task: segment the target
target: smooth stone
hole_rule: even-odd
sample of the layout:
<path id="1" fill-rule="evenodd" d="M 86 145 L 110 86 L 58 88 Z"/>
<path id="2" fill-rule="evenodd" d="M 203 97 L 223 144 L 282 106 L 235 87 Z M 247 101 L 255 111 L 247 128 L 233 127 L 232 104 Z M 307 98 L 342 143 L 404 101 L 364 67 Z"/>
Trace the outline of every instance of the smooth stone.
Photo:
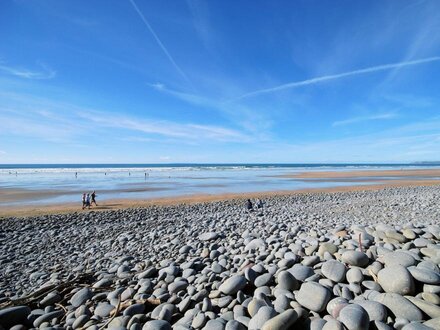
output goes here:
<path id="1" fill-rule="evenodd" d="M 115 309 L 115 306 L 112 305 L 106 302 L 99 302 L 94 311 L 94 314 L 104 318 L 109 316 L 111 312 Z"/>
<path id="2" fill-rule="evenodd" d="M 407 299 L 421 310 L 426 314 L 432 318 L 435 318 L 440 317 L 440 307 L 436 305 L 418 298 L 417 298 L 410 296 L 405 296 L 406 300 Z"/>
<path id="3" fill-rule="evenodd" d="M 304 266 L 299 264 L 295 264 L 292 268 L 288 269 L 288 272 L 292 274 L 295 278 L 296 279 L 300 281 L 304 281 L 311 276 L 315 274 L 312 268 L 307 266 Z"/>
<path id="4" fill-rule="evenodd" d="M 263 307 L 259 308 L 258 313 L 253 316 L 250 321 L 248 327 L 249 330 L 254 330 L 261 329 L 265 322 L 269 320 L 277 315 L 276 311 L 271 307 L 267 306 L 261 306 Z"/>
<path id="5" fill-rule="evenodd" d="M 266 245 L 264 241 L 264 240 L 257 238 L 252 240 L 248 243 L 247 243 L 244 249 L 246 251 L 252 250 L 256 250 L 262 248 L 264 248 Z"/>
<path id="6" fill-rule="evenodd" d="M 273 279 L 273 275 L 269 273 L 266 273 L 259 276 L 255 279 L 254 284 L 256 287 L 260 287 L 268 285 L 272 280 Z"/>
<path id="7" fill-rule="evenodd" d="M 176 281 L 169 284 L 168 289 L 170 293 L 176 293 L 182 290 L 185 290 L 188 285 L 189 284 L 185 281 Z"/>
<path id="8" fill-rule="evenodd" d="M 432 330 L 432 328 L 421 323 L 417 322 L 412 322 L 402 327 L 401 330 Z"/>
<path id="9" fill-rule="evenodd" d="M 289 309 L 274 317 L 266 321 L 263 325 L 261 329 L 264 330 L 282 330 L 287 329 L 293 325 L 296 321 L 298 319 L 298 315 L 296 311 L 292 309 Z"/>
<path id="10" fill-rule="evenodd" d="M 316 330 L 320 330 L 318 329 L 327 330 L 343 330 L 345 329 L 343 325 L 340 321 L 333 319 L 329 319 L 331 320 L 327 320 L 327 321 L 322 327 L 322 328 L 317 327 L 313 329 Z"/>
<path id="11" fill-rule="evenodd" d="M 387 317 L 387 310 L 385 306 L 379 302 L 367 300 L 357 300 L 352 303 L 359 305 L 365 309 L 365 310 L 368 314 L 370 321 L 386 321 Z"/>
<path id="12" fill-rule="evenodd" d="M 210 319 L 203 328 L 203 330 L 224 330 L 225 328 L 225 324 L 224 324 L 217 319 Z"/>
<path id="13" fill-rule="evenodd" d="M 322 274 L 327 278 L 337 283 L 344 281 L 346 272 L 346 268 L 344 264 L 338 261 L 334 260 L 329 260 L 324 263 L 321 268 Z"/>
<path id="14" fill-rule="evenodd" d="M 223 293 L 227 295 L 232 295 L 243 289 L 245 287 L 247 282 L 245 277 L 244 277 L 240 275 L 234 275 L 226 280 L 226 281 L 222 283 L 218 289 Z"/>
<path id="15" fill-rule="evenodd" d="M 0 310 L 0 325 L 1 325 L 6 328 L 9 328 L 17 324 L 25 323 L 29 314 L 31 313 L 31 309 L 27 306 L 17 306 L 15 307 L 11 307 Z"/>
<path id="16" fill-rule="evenodd" d="M 83 327 L 87 322 L 90 318 L 90 316 L 86 315 L 80 315 L 75 321 L 72 326 L 73 329 L 77 329 Z"/>
<path id="17" fill-rule="evenodd" d="M 436 305 L 440 305 L 440 297 L 436 294 L 424 292 L 423 291 L 421 295 L 423 299 L 424 300 L 428 302 L 432 303 Z"/>
<path id="18" fill-rule="evenodd" d="M 289 272 L 287 271 L 281 271 L 278 275 L 277 277 L 278 287 L 282 289 L 288 290 L 290 291 L 297 290 L 299 286 L 299 284 L 295 277 Z"/>
<path id="19" fill-rule="evenodd" d="M 166 321 L 162 320 L 152 320 L 147 322 L 146 322 L 142 328 L 142 330 L 170 330 L 172 329 L 170 323 Z"/>
<path id="20" fill-rule="evenodd" d="M 423 283 L 435 285 L 440 283 L 440 274 L 431 270 L 424 268 L 412 267 L 408 267 L 408 270 L 414 278 L 418 281 Z"/>
<path id="21" fill-rule="evenodd" d="M 364 253 L 359 251 L 352 250 L 348 250 L 350 251 L 345 251 L 341 256 L 341 261 L 350 265 L 355 266 L 363 267 L 369 264 L 369 260 L 368 256 Z"/>
<path id="22" fill-rule="evenodd" d="M 366 310 L 361 306 L 356 304 L 352 304 L 346 306 L 340 311 L 338 319 L 348 330 L 368 330 L 370 321 L 369 316 Z"/>
<path id="23" fill-rule="evenodd" d="M 350 268 L 346 273 L 346 278 L 348 283 L 360 283 L 363 281 L 364 277 L 364 276 L 362 272 L 359 268 Z"/>
<path id="24" fill-rule="evenodd" d="M 85 302 L 93 297 L 93 292 L 88 288 L 83 288 L 74 294 L 71 299 L 71 305 L 74 307 L 78 307 L 84 304 Z"/>
<path id="25" fill-rule="evenodd" d="M 403 266 L 399 265 L 395 265 L 391 267 L 386 267 L 379 271 L 378 276 L 378 282 L 386 293 L 397 293 L 401 295 L 410 295 L 414 293 L 415 287 L 414 281 L 412 276 L 408 270 Z"/>
<path id="26" fill-rule="evenodd" d="M 230 320 L 226 323 L 225 330 L 245 330 L 247 329 L 246 326 L 236 320 Z"/>
<path id="27" fill-rule="evenodd" d="M 35 319 L 33 323 L 33 326 L 37 328 L 42 324 L 45 322 L 51 321 L 52 319 L 57 318 L 58 318 L 64 315 L 64 311 L 60 310 L 56 310 L 42 315 Z"/>
<path id="28" fill-rule="evenodd" d="M 418 307 L 412 303 L 407 299 L 400 295 L 395 293 L 381 293 L 376 296 L 374 300 L 382 304 L 388 308 L 396 317 L 405 318 L 411 321 L 418 321 L 423 319 L 422 313 Z"/>
<path id="29" fill-rule="evenodd" d="M 208 241 L 217 239 L 219 236 L 219 234 L 215 232 L 207 232 L 200 235 L 199 236 L 199 240 L 204 241 Z"/>
<path id="30" fill-rule="evenodd" d="M 401 251 L 396 251 L 385 254 L 383 257 L 384 262 L 387 267 L 391 267 L 399 265 L 401 266 L 408 267 L 414 265 L 415 265 L 416 261 L 411 255 L 405 252 Z"/>
<path id="31" fill-rule="evenodd" d="M 302 285 L 299 291 L 295 295 L 297 302 L 302 306 L 306 308 L 315 312 L 320 312 L 324 310 L 327 304 L 330 299 L 331 295 L 330 291 L 321 285 L 315 282 L 306 282 L 302 284 Z"/>
<path id="32" fill-rule="evenodd" d="M 138 314 L 143 314 L 145 310 L 145 305 L 143 304 L 134 304 L 132 305 L 131 305 L 127 308 L 124 310 L 123 315 L 126 316 L 126 315 L 131 316 Z"/>
<path id="33" fill-rule="evenodd" d="M 434 329 L 440 329 L 440 316 L 439 318 L 435 318 L 425 321 L 423 324 L 430 327 Z"/>

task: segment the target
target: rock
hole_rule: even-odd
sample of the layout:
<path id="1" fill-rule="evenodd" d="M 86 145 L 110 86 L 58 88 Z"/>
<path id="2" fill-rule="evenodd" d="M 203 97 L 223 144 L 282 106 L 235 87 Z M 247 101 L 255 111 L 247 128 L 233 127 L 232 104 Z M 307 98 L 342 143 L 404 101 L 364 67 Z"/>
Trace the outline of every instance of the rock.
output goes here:
<path id="1" fill-rule="evenodd" d="M 203 328 L 205 330 L 221 330 L 225 329 L 225 325 L 221 322 L 213 319 L 214 320 L 209 320 Z"/>
<path id="2" fill-rule="evenodd" d="M 296 311 L 292 309 L 289 309 L 274 317 L 266 321 L 263 325 L 261 329 L 264 330 L 282 330 L 290 328 L 296 321 L 298 319 L 298 315 Z"/>
<path id="3" fill-rule="evenodd" d="M 324 310 L 327 304 L 330 299 L 331 295 L 330 291 L 321 285 L 315 282 L 306 282 L 302 284 L 300 290 L 296 293 L 295 297 L 298 303 L 308 309 L 315 312 L 320 312 Z"/>
<path id="4" fill-rule="evenodd" d="M 64 311 L 60 310 L 56 310 L 48 313 L 46 313 L 40 316 L 34 320 L 33 325 L 34 327 L 38 328 L 42 323 L 50 321 L 53 319 L 61 317 L 64 315 Z"/>
<path id="5" fill-rule="evenodd" d="M 346 273 L 346 277 L 348 282 L 351 283 L 360 283 L 362 282 L 364 278 L 363 274 L 359 268 L 350 268 Z"/>
<path id="6" fill-rule="evenodd" d="M 230 320 L 226 323 L 225 330 L 245 330 L 247 329 L 246 326 L 239 322 L 235 320 Z"/>
<path id="7" fill-rule="evenodd" d="M 418 281 L 423 283 L 435 285 L 436 284 L 440 284 L 440 274 L 431 270 L 424 268 L 412 267 L 408 267 L 408 271 L 410 272 L 414 279 Z"/>
<path id="8" fill-rule="evenodd" d="M 249 330 L 254 330 L 261 329 L 265 322 L 269 320 L 277 315 L 276 311 L 271 307 L 267 306 L 261 306 L 263 307 L 259 308 L 258 313 L 253 316 L 250 321 L 248 327 Z"/>
<path id="9" fill-rule="evenodd" d="M 405 296 L 406 300 L 407 299 L 421 310 L 431 318 L 435 318 L 440 317 L 440 307 L 436 305 L 429 302 L 425 301 L 424 300 L 409 296 Z"/>
<path id="10" fill-rule="evenodd" d="M 414 258 L 409 254 L 405 252 L 401 251 L 396 251 L 394 252 L 388 253 L 383 256 L 384 262 L 387 267 L 391 267 L 399 265 L 401 266 L 408 267 L 414 265 L 416 262 Z"/>
<path id="11" fill-rule="evenodd" d="M 277 277 L 278 287 L 290 291 L 297 290 L 299 286 L 298 282 L 296 279 L 290 272 L 286 271 L 281 271 L 278 275 Z"/>
<path id="12" fill-rule="evenodd" d="M 73 307 L 78 307 L 84 304 L 85 302 L 93 297 L 93 292 L 88 288 L 84 288 L 80 290 L 73 295 L 70 301 Z"/>
<path id="13" fill-rule="evenodd" d="M 265 246 L 265 242 L 261 239 L 257 238 L 252 240 L 247 244 L 246 245 L 244 250 L 247 251 L 251 250 L 255 250 L 266 247 Z"/>
<path id="14" fill-rule="evenodd" d="M 329 260 L 324 263 L 321 268 L 322 274 L 326 277 L 334 282 L 338 283 L 343 281 L 345 280 L 345 276 L 346 270 L 345 265 L 338 261 L 334 260 Z"/>
<path id="15" fill-rule="evenodd" d="M 341 257 L 341 261 L 350 265 L 355 266 L 363 267 L 369 264 L 369 260 L 368 256 L 364 253 L 359 251 L 352 250 L 349 250 L 344 252 Z"/>
<path id="16" fill-rule="evenodd" d="M 415 287 L 413 278 L 408 270 L 404 267 L 400 265 L 395 265 L 392 267 L 386 267 L 379 271 L 378 276 L 378 282 L 386 293 L 397 293 L 401 295 L 406 295 L 414 293 Z"/>
<path id="17" fill-rule="evenodd" d="M 207 241 L 216 240 L 219 236 L 219 234 L 214 232 L 207 232 L 200 235 L 199 236 L 199 240 L 203 241 Z"/>
<path id="18" fill-rule="evenodd" d="M 368 330 L 370 321 L 369 316 L 365 309 L 359 305 L 355 304 L 351 304 L 346 306 L 340 311 L 338 320 L 349 330 Z"/>
<path id="19" fill-rule="evenodd" d="M 169 322 L 162 320 L 154 320 L 146 322 L 142 328 L 142 330 L 170 330 L 172 329 L 170 324 L 169 323 Z"/>
<path id="20" fill-rule="evenodd" d="M 240 275 L 234 275 L 221 284 L 218 290 L 227 295 L 232 295 L 236 293 L 245 287 L 247 282 L 245 277 L 244 277 Z"/>
<path id="21" fill-rule="evenodd" d="M 419 308 L 412 303 L 407 299 L 400 295 L 395 293 L 382 293 L 377 295 L 374 300 L 382 304 L 388 308 L 396 317 L 404 318 L 413 321 L 418 321 L 423 319 L 423 315 Z"/>
<path id="22" fill-rule="evenodd" d="M 313 268 L 305 266 L 299 264 L 295 264 L 293 267 L 288 270 L 288 272 L 292 274 L 295 278 L 296 279 L 300 281 L 303 281 L 314 274 Z"/>
<path id="23" fill-rule="evenodd" d="M 29 314 L 31 313 L 31 309 L 27 306 L 17 306 L 15 307 L 9 307 L 2 310 L 0 310 L 0 325 L 4 327 L 5 328 L 9 328 L 17 324 L 20 324 L 25 323 Z"/>
<path id="24" fill-rule="evenodd" d="M 364 309 L 368 314 L 370 321 L 383 321 L 385 322 L 387 318 L 387 310 L 385 306 L 380 303 L 375 301 L 365 300 L 358 300 L 354 301 L 354 303 L 359 305 L 364 308 Z"/>

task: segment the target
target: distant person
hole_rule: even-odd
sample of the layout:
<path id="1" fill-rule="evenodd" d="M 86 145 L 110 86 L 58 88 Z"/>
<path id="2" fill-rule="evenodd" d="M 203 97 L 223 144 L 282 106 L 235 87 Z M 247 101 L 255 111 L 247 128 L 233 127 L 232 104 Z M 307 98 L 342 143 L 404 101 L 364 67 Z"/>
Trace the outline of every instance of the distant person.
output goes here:
<path id="1" fill-rule="evenodd" d="M 77 179 L 77 174 L 79 173 L 75 172 L 75 176 Z"/>
<path id="2" fill-rule="evenodd" d="M 250 199 L 247 199 L 246 203 L 246 207 L 247 211 L 253 211 L 253 205 Z"/>
<path id="3" fill-rule="evenodd" d="M 260 199 L 258 199 L 256 205 L 258 209 L 264 208 L 263 207 L 263 201 Z"/>
<path id="4" fill-rule="evenodd" d="M 90 195 L 91 194 L 87 193 L 86 198 L 86 206 L 89 210 L 90 208 Z"/>
<path id="5" fill-rule="evenodd" d="M 89 204 L 93 204 L 94 202 L 95 206 L 98 206 L 96 202 L 96 198 L 95 200 L 96 196 L 97 196 L 95 191 L 93 191 L 91 195 L 91 203 Z"/>
<path id="6" fill-rule="evenodd" d="M 83 210 L 86 206 L 86 193 L 83 193 L 82 196 L 82 208 Z"/>

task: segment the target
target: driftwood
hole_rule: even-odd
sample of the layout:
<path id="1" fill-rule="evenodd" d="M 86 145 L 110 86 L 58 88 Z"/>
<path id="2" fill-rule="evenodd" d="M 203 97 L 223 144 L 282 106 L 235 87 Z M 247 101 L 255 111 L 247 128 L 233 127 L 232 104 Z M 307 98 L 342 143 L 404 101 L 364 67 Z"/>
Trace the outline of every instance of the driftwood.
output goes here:
<path id="1" fill-rule="evenodd" d="M 70 281 L 58 284 L 49 285 L 41 288 L 35 291 L 24 297 L 16 299 L 11 299 L 1 304 L 0 305 L 0 309 L 13 306 L 22 305 L 27 305 L 35 303 L 40 300 L 49 293 L 55 291 L 66 291 L 80 284 L 89 283 L 93 282 L 93 277 L 89 274 L 81 274 Z"/>

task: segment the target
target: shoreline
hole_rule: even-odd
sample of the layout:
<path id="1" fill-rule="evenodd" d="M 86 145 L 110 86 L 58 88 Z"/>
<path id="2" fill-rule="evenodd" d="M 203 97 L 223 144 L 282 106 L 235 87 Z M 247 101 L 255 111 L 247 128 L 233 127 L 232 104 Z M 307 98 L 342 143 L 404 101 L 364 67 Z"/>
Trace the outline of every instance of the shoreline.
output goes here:
<path id="1" fill-rule="evenodd" d="M 309 188 L 305 188 L 294 190 L 281 190 L 261 192 L 237 193 L 209 194 L 200 194 L 173 196 L 157 198 L 141 199 L 110 199 L 101 201 L 97 200 L 99 205 L 86 210 L 82 210 L 80 203 L 63 203 L 32 205 L 8 205 L 0 207 L 0 219 L 12 217 L 27 217 L 47 215 L 77 213 L 101 212 L 115 210 L 138 208 L 144 208 L 154 206 L 169 206 L 183 204 L 194 204 L 214 202 L 230 200 L 240 200 L 260 198 L 262 199 L 277 196 L 284 196 L 310 194 L 346 192 L 357 191 L 369 191 L 380 190 L 388 188 L 403 187 L 430 186 L 440 185 L 440 180 L 402 180 L 373 180 L 377 183 L 371 184 L 327 187 Z M 302 175 L 310 175 L 314 172 L 306 172 Z M 378 172 L 387 172 L 385 171 L 375 171 Z M 349 174 L 352 172 L 345 172 Z"/>

